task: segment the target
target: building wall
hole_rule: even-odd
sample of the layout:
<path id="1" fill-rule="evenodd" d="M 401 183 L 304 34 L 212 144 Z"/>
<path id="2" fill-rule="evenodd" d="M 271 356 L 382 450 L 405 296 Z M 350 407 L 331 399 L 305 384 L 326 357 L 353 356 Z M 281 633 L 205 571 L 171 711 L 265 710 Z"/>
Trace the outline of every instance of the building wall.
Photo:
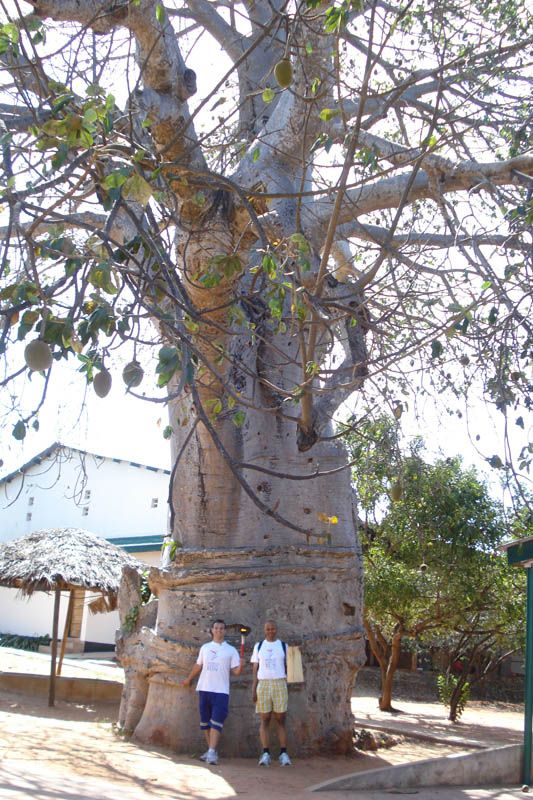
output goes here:
<path id="1" fill-rule="evenodd" d="M 18 590 L 0 587 L 0 633 L 7 633 L 25 636 L 51 636 L 52 629 L 54 593 L 36 592 L 29 598 L 23 598 Z M 118 611 L 96 614 L 89 612 L 88 603 L 98 595 L 87 592 L 85 596 L 85 605 L 80 639 L 84 641 L 111 644 L 115 642 L 115 633 L 119 626 Z M 62 637 L 68 603 L 69 592 L 61 592 L 59 628 L 60 639 Z M 155 551 L 134 554 L 148 566 L 160 564 L 160 553 Z"/>
<path id="2" fill-rule="evenodd" d="M 0 542 L 18 538 L 35 530 L 57 527 L 79 527 L 104 537 L 132 535 L 165 534 L 167 529 L 167 506 L 169 475 L 165 470 L 139 466 L 62 447 L 39 464 L 31 465 L 23 474 L 19 473 L 9 481 L 0 481 Z"/>
<path id="3" fill-rule="evenodd" d="M 19 538 L 37 530 L 60 527 L 78 527 L 105 538 L 164 536 L 167 530 L 169 473 L 165 470 L 99 456 L 59 445 L 42 458 L 39 463 L 32 463 L 9 479 L 0 481 L 0 542 Z M 19 591 L 0 587 L 0 632 L 31 636 L 50 635 L 52 626 L 53 594 L 35 593 L 30 600 L 22 600 Z M 87 594 L 80 639 L 91 642 L 113 643 L 118 625 L 118 612 L 93 615 L 87 608 L 91 598 Z M 148 565 L 160 563 L 161 553 L 157 550 L 131 553 Z M 62 633 L 68 601 L 68 592 L 62 595 L 60 629 Z"/>
<path id="4" fill-rule="evenodd" d="M 115 634 L 120 625 L 118 611 L 98 614 L 92 614 L 88 609 L 89 593 L 86 593 L 86 604 L 81 633 L 81 638 L 86 642 L 109 643 L 114 643 L 115 639 Z M 159 565 L 161 557 L 159 552 L 152 551 L 133 554 L 148 566 L 153 565 Z"/>
<path id="5" fill-rule="evenodd" d="M 54 595 L 43 592 L 34 593 L 30 598 L 23 598 L 18 590 L 0 587 L 0 633 L 6 633 L 24 636 L 36 636 L 51 635 L 53 615 Z M 63 632 L 68 601 L 68 593 L 64 592 L 62 596 L 60 608 L 59 630 Z"/>

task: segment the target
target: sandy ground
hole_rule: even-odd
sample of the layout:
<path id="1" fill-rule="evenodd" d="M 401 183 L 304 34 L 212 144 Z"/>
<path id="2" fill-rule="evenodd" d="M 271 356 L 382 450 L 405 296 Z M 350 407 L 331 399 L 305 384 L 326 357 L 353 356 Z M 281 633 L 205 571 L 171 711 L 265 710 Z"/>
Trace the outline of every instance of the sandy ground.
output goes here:
<path id="1" fill-rule="evenodd" d="M 268 797 L 290 800 L 309 799 L 308 787 L 343 774 L 464 751 L 472 746 L 521 741 L 523 718 L 519 709 L 477 704 L 468 708 L 460 725 L 447 724 L 443 706 L 402 701 L 397 703 L 402 713 L 390 715 L 378 712 L 375 697 L 354 697 L 353 706 L 358 726 L 380 725 L 392 732 L 403 730 L 435 737 L 431 740 L 408 739 L 392 748 L 374 753 L 356 753 L 351 757 L 296 759 L 292 767 L 283 769 L 276 764 L 268 769 L 261 768 L 251 759 L 228 759 L 216 767 L 207 767 L 197 759 L 197 754 L 178 756 L 165 750 L 138 745 L 117 735 L 113 725 L 118 711 L 116 705 L 84 705 L 60 701 L 50 710 L 45 699 L 2 691 L 0 695 L 0 755 L 3 761 L 0 776 L 0 797 L 91 797 L 95 800 L 115 795 L 127 800 L 169 798 L 180 800 L 243 797 L 252 800 Z M 0 671 L 47 671 L 47 658 L 6 656 L 0 651 Z M 68 660 L 63 675 L 79 674 L 121 679 L 119 668 Z M 49 782 L 65 787 L 66 795 L 54 794 Z M 327 792 L 319 796 L 339 800 L 349 795 Z M 91 786 L 87 794 L 81 793 L 84 785 Z M 13 786 L 20 788 L 20 795 L 13 791 Z"/>

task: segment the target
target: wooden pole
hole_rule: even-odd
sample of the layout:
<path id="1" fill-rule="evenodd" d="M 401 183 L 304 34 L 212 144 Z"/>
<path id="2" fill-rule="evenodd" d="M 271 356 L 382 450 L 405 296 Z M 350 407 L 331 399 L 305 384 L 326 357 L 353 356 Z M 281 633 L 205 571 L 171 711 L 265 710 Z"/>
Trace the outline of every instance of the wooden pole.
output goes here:
<path id="1" fill-rule="evenodd" d="M 51 707 L 55 705 L 55 688 L 56 666 L 58 632 L 58 625 L 60 604 L 61 590 L 56 587 L 54 600 L 53 623 L 51 649 L 51 663 L 49 687 L 49 691 L 48 706 Z"/>
<path id="2" fill-rule="evenodd" d="M 528 788 L 531 784 L 532 735 L 533 711 L 533 567 L 529 566 L 526 568 L 527 578 L 526 628 L 525 680 L 525 699 L 524 732 L 523 785 Z"/>
<path id="3" fill-rule="evenodd" d="M 74 605 L 74 599 L 75 591 L 71 588 L 69 595 L 69 600 L 66 617 L 60 653 L 59 661 L 57 666 L 56 675 L 60 676 L 65 653 L 67 640 L 70 630 L 72 620 Z"/>

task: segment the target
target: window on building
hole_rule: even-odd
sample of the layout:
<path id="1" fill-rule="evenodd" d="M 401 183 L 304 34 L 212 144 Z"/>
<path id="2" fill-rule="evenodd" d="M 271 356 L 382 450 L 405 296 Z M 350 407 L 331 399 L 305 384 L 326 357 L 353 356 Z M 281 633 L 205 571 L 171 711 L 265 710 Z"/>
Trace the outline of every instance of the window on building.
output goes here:
<path id="1" fill-rule="evenodd" d="M 89 512 L 89 508 L 88 506 L 84 506 L 82 510 L 82 516 L 88 516 Z"/>
<path id="2" fill-rule="evenodd" d="M 29 511 L 26 515 L 26 521 L 31 521 L 32 517 L 32 513 L 30 512 Z"/>
<path id="3" fill-rule="evenodd" d="M 157 508 L 158 506 L 158 498 L 152 498 L 151 504 L 151 508 Z"/>
<path id="4" fill-rule="evenodd" d="M 29 497 L 28 500 L 28 506 L 33 506 L 34 504 L 34 497 Z"/>
<path id="5" fill-rule="evenodd" d="M 84 495 L 86 500 L 90 500 L 91 498 L 91 489 L 90 491 L 89 489 L 85 491 L 85 495 Z"/>

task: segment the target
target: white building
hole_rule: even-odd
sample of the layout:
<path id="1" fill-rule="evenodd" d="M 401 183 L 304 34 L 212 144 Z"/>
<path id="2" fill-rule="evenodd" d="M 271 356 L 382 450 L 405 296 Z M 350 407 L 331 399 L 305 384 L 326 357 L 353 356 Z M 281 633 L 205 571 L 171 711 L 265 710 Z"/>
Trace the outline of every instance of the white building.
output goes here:
<path id="1" fill-rule="evenodd" d="M 0 542 L 19 538 L 35 530 L 58 527 L 73 527 L 84 528 L 122 547 L 148 565 L 160 563 L 163 540 L 167 530 L 169 470 L 102 456 L 55 443 L 16 471 L 0 479 Z M 21 597 L 19 591 L 0 587 L 0 632 L 31 636 L 51 634 L 53 596 L 39 591 L 29 601 Z M 112 645 L 118 624 L 118 612 L 93 615 L 87 610 L 92 595 L 79 591 L 69 637 L 82 649 L 100 649 L 102 644 Z M 67 601 L 62 599 L 62 618 L 66 614 Z M 60 631 L 65 622 L 60 618 Z"/>

